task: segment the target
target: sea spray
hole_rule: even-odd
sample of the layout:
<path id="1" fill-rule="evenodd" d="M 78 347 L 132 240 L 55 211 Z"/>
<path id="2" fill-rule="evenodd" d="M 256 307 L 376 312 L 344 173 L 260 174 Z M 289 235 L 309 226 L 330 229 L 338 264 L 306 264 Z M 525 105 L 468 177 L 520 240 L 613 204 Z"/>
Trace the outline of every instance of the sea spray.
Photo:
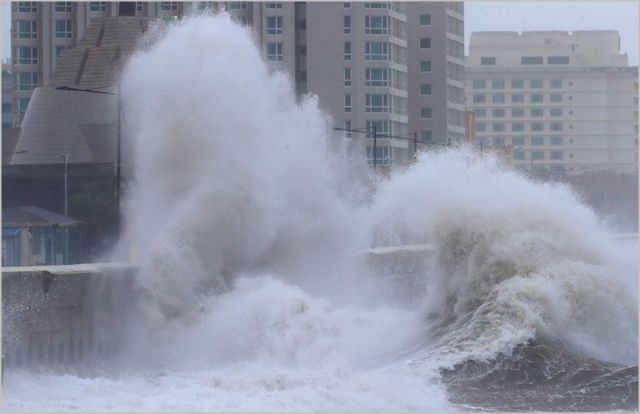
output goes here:
<path id="1" fill-rule="evenodd" d="M 175 24 L 161 42 L 132 58 L 124 74 L 122 88 L 127 107 L 131 109 L 129 129 L 135 137 L 135 182 L 127 209 L 128 236 L 137 241 L 141 251 L 142 269 L 138 277 L 144 295 L 156 304 L 156 316 L 163 320 L 175 318 L 190 311 L 199 297 L 229 291 L 238 272 L 272 269 L 284 278 L 326 295 L 343 293 L 354 270 L 353 255 L 359 247 L 363 226 L 328 185 L 332 174 L 326 159 L 327 117 L 318 111 L 316 98 L 308 97 L 298 104 L 290 79 L 282 72 L 270 73 L 246 30 L 233 23 L 229 15 L 221 14 L 214 17 L 196 17 L 183 24 Z M 177 74 L 186 81 L 179 87 L 168 81 Z"/>
<path id="2" fill-rule="evenodd" d="M 408 171 L 396 175 L 381 189 L 374 208 L 374 215 L 380 219 L 396 216 L 400 210 L 412 231 L 431 240 L 437 251 L 431 267 L 425 276 L 429 290 L 422 310 L 428 319 L 439 320 L 442 347 L 452 353 L 452 362 L 461 362 L 471 358 L 481 359 L 494 358 L 501 352 L 509 353 L 517 345 L 536 339 L 545 339 L 569 350 L 603 360 L 637 365 L 637 293 L 629 292 L 625 285 L 633 275 L 634 267 L 623 269 L 611 266 L 620 248 L 591 210 L 583 205 L 567 186 L 535 183 L 515 172 L 506 169 L 493 157 L 480 157 L 468 148 L 435 155 L 426 154 Z"/>

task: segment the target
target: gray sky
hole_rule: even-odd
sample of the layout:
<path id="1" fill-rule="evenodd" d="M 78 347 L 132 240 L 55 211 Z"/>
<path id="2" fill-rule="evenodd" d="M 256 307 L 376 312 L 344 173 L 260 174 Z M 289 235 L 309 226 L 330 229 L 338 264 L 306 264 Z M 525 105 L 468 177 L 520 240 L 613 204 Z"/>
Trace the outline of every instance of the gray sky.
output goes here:
<path id="1" fill-rule="evenodd" d="M 639 35 L 638 31 L 639 13 L 638 1 L 615 2 L 611 1 L 579 2 L 540 1 L 536 2 L 503 1 L 497 2 L 469 1 L 465 3 L 465 29 L 467 46 L 471 32 L 477 31 L 500 30 L 518 31 L 529 30 L 563 30 L 567 31 L 582 30 L 618 30 L 621 38 L 621 51 L 629 55 L 629 65 L 638 66 Z M 10 56 L 10 2 L 2 1 L 2 23 L 1 27 L 2 47 L 2 60 Z"/>

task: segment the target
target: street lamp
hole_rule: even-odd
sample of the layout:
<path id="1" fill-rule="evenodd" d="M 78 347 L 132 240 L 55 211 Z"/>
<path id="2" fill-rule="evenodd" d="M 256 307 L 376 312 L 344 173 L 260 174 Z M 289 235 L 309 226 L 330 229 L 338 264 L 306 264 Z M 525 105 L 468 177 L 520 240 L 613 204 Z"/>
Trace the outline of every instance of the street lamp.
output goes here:
<path id="1" fill-rule="evenodd" d="M 117 96 L 118 99 L 117 104 L 117 141 L 116 164 L 116 177 L 115 194 L 118 228 L 120 227 L 120 211 L 121 179 L 121 110 L 122 104 L 121 96 L 119 92 L 119 85 L 118 88 L 118 93 L 96 90 L 98 89 L 110 87 L 110 86 L 101 87 L 101 88 L 84 89 L 67 86 L 60 86 L 55 89 L 66 91 L 75 91 L 82 92 L 103 94 Z"/>
<path id="2" fill-rule="evenodd" d="M 65 216 L 68 216 L 68 176 L 67 172 L 68 162 L 68 158 L 72 155 L 70 154 L 61 154 L 61 156 L 64 160 L 64 212 Z"/>

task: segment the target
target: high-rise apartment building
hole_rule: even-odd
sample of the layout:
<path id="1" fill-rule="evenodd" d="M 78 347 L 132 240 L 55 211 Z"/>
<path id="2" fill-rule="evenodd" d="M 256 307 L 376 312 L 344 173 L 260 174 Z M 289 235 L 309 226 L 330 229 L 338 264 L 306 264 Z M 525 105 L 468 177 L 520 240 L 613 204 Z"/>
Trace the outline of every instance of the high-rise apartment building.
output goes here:
<path id="1" fill-rule="evenodd" d="M 334 127 L 371 132 L 367 134 L 344 131 L 345 136 L 353 138 L 354 146 L 367 152 L 368 163 L 373 164 L 373 129 L 377 132 L 376 149 L 376 165 L 390 165 L 410 159 L 413 153 L 412 136 L 417 131 L 419 141 L 432 142 L 462 141 L 464 134 L 464 76 L 463 61 L 464 11 L 462 2 L 204 2 L 135 2 L 135 15 L 172 19 L 205 9 L 227 9 L 241 23 L 252 28 L 253 36 L 267 63 L 273 70 L 284 69 L 291 75 L 299 95 L 309 92 L 318 95 L 321 108 L 333 117 Z M 93 18 L 117 16 L 124 2 L 12 2 L 12 51 L 14 80 L 13 103 L 13 125 L 19 125 L 35 87 L 50 85 L 57 59 L 64 50 L 76 46 Z M 397 139 L 384 136 L 405 136 L 412 139 Z"/>
<path id="2" fill-rule="evenodd" d="M 638 67 L 628 67 L 627 56 L 619 52 L 620 39 L 616 31 L 541 31 L 537 32 L 481 32 L 472 34 L 465 66 L 467 105 L 475 114 L 476 140 L 482 146 L 513 146 L 514 166 L 527 170 L 575 175 L 610 172 L 623 173 L 637 173 L 637 92 L 634 87 L 638 78 Z"/>

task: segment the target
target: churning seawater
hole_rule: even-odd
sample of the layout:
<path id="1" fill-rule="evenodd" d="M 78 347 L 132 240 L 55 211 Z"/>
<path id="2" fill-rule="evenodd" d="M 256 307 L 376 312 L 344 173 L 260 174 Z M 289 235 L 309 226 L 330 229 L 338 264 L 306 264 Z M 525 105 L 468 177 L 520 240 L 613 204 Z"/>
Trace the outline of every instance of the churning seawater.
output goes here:
<path id="1" fill-rule="evenodd" d="M 121 85 L 126 111 L 126 132 L 133 140 L 134 183 L 126 201 L 126 240 L 136 240 L 142 264 L 134 285 L 138 299 L 122 322 L 124 335 L 121 356 L 92 374 L 10 371 L 4 375 L 2 410 L 6 411 L 296 411 L 637 410 L 638 398 L 638 244 L 617 242 L 598 219 L 567 187 L 533 182 L 465 148 L 426 153 L 412 166 L 377 182 L 373 194 L 351 182 L 327 150 L 331 121 L 320 111 L 313 95 L 297 101 L 288 75 L 267 70 L 247 31 L 225 15 L 194 17 L 177 23 L 129 61 Z M 407 301 L 389 300 L 384 276 L 370 274 L 363 254 L 381 227 L 401 228 L 404 239 L 435 247 L 413 286 L 406 286 Z"/>

